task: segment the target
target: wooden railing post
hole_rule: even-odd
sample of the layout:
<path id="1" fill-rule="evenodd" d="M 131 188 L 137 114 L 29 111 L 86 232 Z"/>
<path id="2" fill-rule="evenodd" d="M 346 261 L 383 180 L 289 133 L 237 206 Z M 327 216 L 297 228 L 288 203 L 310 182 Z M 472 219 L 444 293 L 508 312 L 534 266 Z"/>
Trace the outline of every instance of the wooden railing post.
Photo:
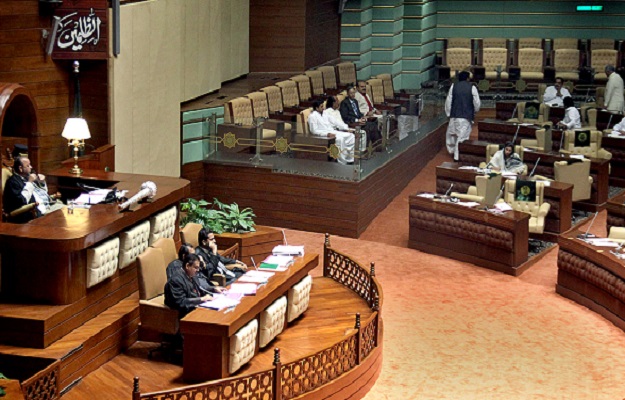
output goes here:
<path id="1" fill-rule="evenodd" d="M 139 384 L 139 377 L 134 377 L 133 382 L 133 386 L 132 399 L 135 400 L 140 400 L 141 396 Z"/>
<path id="2" fill-rule="evenodd" d="M 354 329 L 358 330 L 357 331 L 356 339 L 356 364 L 360 366 L 361 360 L 361 345 L 362 341 L 361 326 L 361 318 L 360 313 L 356 313 L 356 317 Z"/>
<path id="3" fill-rule="evenodd" d="M 274 400 L 282 400 L 282 383 L 281 379 L 282 375 L 282 366 L 280 358 L 280 349 L 275 347 L 274 352 L 274 362 L 273 360 L 274 370 Z"/>
<path id="4" fill-rule="evenodd" d="M 330 266 L 330 259 L 329 250 L 331 247 L 330 241 L 330 237 L 329 233 L 325 233 L 324 250 L 324 258 L 323 273 L 324 277 L 328 277 L 329 276 Z"/>
<path id="5" fill-rule="evenodd" d="M 370 275 L 369 294 L 370 304 L 367 304 L 372 308 L 376 307 L 375 306 L 375 292 L 374 287 L 375 267 L 375 262 L 371 262 L 370 265 Z"/>

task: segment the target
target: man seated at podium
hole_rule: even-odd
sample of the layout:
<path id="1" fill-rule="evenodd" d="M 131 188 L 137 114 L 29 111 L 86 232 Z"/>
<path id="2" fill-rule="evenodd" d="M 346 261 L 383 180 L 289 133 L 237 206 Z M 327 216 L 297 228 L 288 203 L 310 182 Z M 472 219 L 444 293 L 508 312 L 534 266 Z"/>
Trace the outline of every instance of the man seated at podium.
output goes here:
<path id="1" fill-rule="evenodd" d="M 247 266 L 243 262 L 218 255 L 218 250 L 215 238 L 213 232 L 208 229 L 202 228 L 198 234 L 198 241 L 199 245 L 195 250 L 195 254 L 199 256 L 203 264 L 201 268 L 202 272 L 208 281 L 212 281 L 213 274 L 221 274 L 225 276 L 227 285 L 229 285 L 246 272 Z"/>
<path id="2" fill-rule="evenodd" d="M 514 145 L 511 141 L 504 145 L 504 147 L 495 153 L 489 163 L 490 167 L 494 170 L 504 173 L 508 173 L 521 174 L 524 170 L 525 166 L 517 153 L 514 153 Z"/>
<path id="3" fill-rule="evenodd" d="M 171 277 L 167 282 L 164 289 L 165 303 L 168 307 L 178 311 L 181 319 L 185 316 L 200 304 L 205 301 L 211 300 L 212 296 L 208 294 L 203 295 L 194 278 L 200 269 L 200 258 L 195 254 L 187 254 L 183 262 L 183 273 L 173 273 Z"/>

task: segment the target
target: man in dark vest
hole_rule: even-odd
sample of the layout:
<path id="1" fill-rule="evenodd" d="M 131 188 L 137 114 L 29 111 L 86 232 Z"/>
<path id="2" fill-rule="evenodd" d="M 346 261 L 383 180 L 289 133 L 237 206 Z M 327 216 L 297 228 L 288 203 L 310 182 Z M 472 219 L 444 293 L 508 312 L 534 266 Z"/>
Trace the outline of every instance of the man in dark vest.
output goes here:
<path id="1" fill-rule="evenodd" d="M 458 74 L 458 82 L 452 85 L 447 96 L 445 104 L 445 110 L 446 114 L 450 119 L 446 134 L 446 144 L 448 152 L 452 155 L 456 162 L 458 159 L 458 144 L 469 139 L 475 115 L 479 110 L 481 104 L 477 88 L 469 82 L 469 72 L 463 71 Z"/>

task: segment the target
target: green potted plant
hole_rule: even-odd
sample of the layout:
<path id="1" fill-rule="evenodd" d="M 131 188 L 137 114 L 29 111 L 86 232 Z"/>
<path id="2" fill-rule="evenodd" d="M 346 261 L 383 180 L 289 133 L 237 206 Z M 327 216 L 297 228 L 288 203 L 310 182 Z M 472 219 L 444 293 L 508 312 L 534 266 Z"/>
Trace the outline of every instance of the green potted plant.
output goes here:
<path id="1" fill-rule="evenodd" d="M 219 233 L 227 232 L 232 233 L 237 233 L 256 232 L 254 227 L 255 223 L 253 219 L 255 216 L 252 209 L 248 207 L 241 210 L 237 203 L 227 204 L 222 203 L 216 198 L 214 198 L 212 203 L 220 209 L 217 212 L 219 225 L 220 224 L 223 228 L 222 232 L 215 232 Z"/>
<path id="2" fill-rule="evenodd" d="M 209 228 L 214 232 L 219 233 L 223 232 L 224 229 L 221 223 L 221 219 L 218 214 L 218 210 L 206 207 L 211 204 L 204 200 L 199 200 L 188 198 L 188 199 L 180 203 L 180 209 L 182 213 L 184 213 L 180 221 L 180 226 L 183 227 L 188 223 L 197 223 L 207 228 Z"/>

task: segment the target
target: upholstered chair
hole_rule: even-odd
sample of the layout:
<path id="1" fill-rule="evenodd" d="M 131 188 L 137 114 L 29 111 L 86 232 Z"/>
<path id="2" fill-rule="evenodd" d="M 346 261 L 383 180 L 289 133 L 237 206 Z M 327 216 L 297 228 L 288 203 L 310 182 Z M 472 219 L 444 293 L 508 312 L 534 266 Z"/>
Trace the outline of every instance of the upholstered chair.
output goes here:
<path id="1" fill-rule="evenodd" d="M 248 94 L 245 96 L 251 100 L 253 115 L 254 119 L 261 117 L 266 119 L 263 125 L 264 129 L 276 130 L 276 137 L 284 136 L 280 131 L 290 133 L 292 129 L 292 125 L 287 122 L 271 119 L 270 118 L 267 94 L 263 92 L 254 92 Z"/>
<path id="2" fill-rule="evenodd" d="M 334 66 L 320 66 L 317 70 L 321 72 L 323 77 L 323 82 L 325 90 L 335 90 L 338 88 L 336 75 L 336 71 Z"/>
<path id="3" fill-rule="evenodd" d="M 585 159 L 580 162 L 556 161 L 554 164 L 554 170 L 555 180 L 562 182 L 569 183 L 574 185 L 573 189 L 572 200 L 577 201 L 586 200 L 590 199 L 593 179 L 590 175 L 591 160 Z"/>
<path id="4" fill-rule="evenodd" d="M 279 87 L 282 93 L 282 100 L 284 108 L 292 108 L 297 109 L 300 105 L 299 91 L 297 85 L 297 83 L 291 80 L 287 80 L 285 81 L 277 82 L 275 86 Z"/>
<path id="5" fill-rule="evenodd" d="M 553 41 L 553 49 L 555 50 L 566 49 L 571 49 L 576 50 L 579 48 L 578 43 L 578 39 L 576 38 L 555 38 Z"/>
<path id="6" fill-rule="evenodd" d="M 471 56 L 471 48 L 448 48 L 446 51 L 447 68 L 448 67 L 450 71 L 450 77 L 453 78 L 456 76 L 456 71 L 460 72 L 461 71 L 470 69 L 472 63 Z"/>
<path id="7" fill-rule="evenodd" d="M 253 318 L 250 322 L 238 330 L 230 339 L 229 368 L 229 373 L 231 374 L 238 370 L 242 366 L 248 362 L 253 358 L 255 351 L 258 328 L 258 320 Z"/>
<path id="8" fill-rule="evenodd" d="M 477 202 L 488 206 L 492 206 L 498 198 L 502 185 L 502 175 L 498 174 L 493 174 L 492 176 L 486 175 L 476 175 L 475 180 L 475 186 L 469 186 L 466 194 L 452 192 L 451 196 L 464 200 Z"/>
<path id="9" fill-rule="evenodd" d="M 550 152 L 552 149 L 552 133 L 551 127 L 546 128 L 535 130 L 536 139 L 521 139 L 521 148 L 527 148 L 532 149 L 543 152 Z"/>
<path id="10" fill-rule="evenodd" d="M 483 47 L 483 59 L 482 64 L 485 70 L 485 77 L 492 80 L 497 78 L 497 68 L 501 68 L 501 79 L 506 80 L 510 76 L 506 70 L 508 55 L 508 50 L 504 47 Z"/>
<path id="11" fill-rule="evenodd" d="M 595 72 L 594 77 L 595 81 L 605 81 L 608 79 L 605 73 L 605 67 L 608 65 L 617 66 L 618 60 L 618 54 L 617 50 L 609 49 L 593 49 L 591 52 L 591 65 Z"/>
<path id="12" fill-rule="evenodd" d="M 139 297 L 140 299 L 139 308 L 141 323 L 140 331 L 145 332 L 145 337 L 155 337 L 155 341 L 171 341 L 172 337 L 177 334 L 179 327 L 179 316 L 177 311 L 169 308 L 164 302 L 164 288 L 167 281 L 166 270 L 163 253 L 160 248 L 148 247 L 144 252 L 137 257 L 138 265 L 138 275 Z"/>
<path id="13" fill-rule="evenodd" d="M 309 77 L 311 83 L 312 91 L 313 96 L 323 96 L 325 93 L 323 74 L 320 70 L 310 70 L 305 72 L 305 75 Z"/>
<path id="14" fill-rule="evenodd" d="M 484 49 L 489 48 L 506 48 L 507 46 L 507 42 L 506 38 L 484 38 L 482 41 L 482 46 Z"/>
<path id="15" fill-rule="evenodd" d="M 200 224 L 188 222 L 184 227 L 180 229 L 180 235 L 182 243 L 187 243 L 191 244 L 195 249 L 199 244 L 198 239 L 198 235 L 200 231 L 204 227 Z"/>
<path id="16" fill-rule="evenodd" d="M 480 164 L 480 168 L 486 168 L 491 160 L 495 153 L 501 149 L 501 146 L 497 144 L 488 144 L 486 147 L 486 161 Z M 514 152 L 518 154 L 521 160 L 523 160 L 523 146 L 519 145 L 514 145 Z M 527 174 L 528 169 L 526 164 L 524 167 L 523 174 Z"/>
<path id="17" fill-rule="evenodd" d="M 531 38 L 520 38 L 519 41 L 518 48 L 520 49 L 533 48 L 538 49 L 542 49 L 543 47 L 543 40 L 540 38 L 535 38 L 529 37 Z"/>
<path id="18" fill-rule="evenodd" d="M 548 124 L 553 125 L 549 120 L 549 107 L 543 103 L 535 101 L 537 102 L 519 102 L 517 108 L 517 117 L 507 120 L 510 122 L 527 123 L 543 125 Z M 538 113 L 536 117 L 530 108 L 531 107 L 535 107 L 538 106 Z"/>
<path id="19" fill-rule="evenodd" d="M 579 139 L 576 146 L 576 138 L 577 132 L 586 132 L 587 135 L 589 131 L 582 129 L 578 129 L 576 130 L 568 130 L 564 132 L 565 136 L 562 149 L 559 151 L 569 154 L 580 154 L 590 158 L 598 158 L 610 160 L 612 158 L 612 154 L 601 147 L 602 132 L 595 130 L 591 130 L 589 133 L 590 137 L 588 146 L 580 146 Z"/>
<path id="20" fill-rule="evenodd" d="M 499 201 L 508 203 L 514 210 L 526 213 L 530 215 L 529 226 L 529 232 L 532 233 L 542 234 L 544 232 L 545 218 L 549 211 L 550 207 L 549 203 L 544 202 L 544 183 L 540 182 L 535 182 L 536 192 L 535 201 L 524 201 L 515 199 L 516 188 L 517 182 L 520 183 L 523 181 L 511 180 L 507 180 L 504 185 L 504 197 Z"/>
<path id="21" fill-rule="evenodd" d="M 580 57 L 579 50 L 573 49 L 555 49 L 554 61 L 555 75 L 565 80 L 570 80 L 577 81 L 579 78 L 579 73 Z"/>
<path id="22" fill-rule="evenodd" d="M 590 45 L 592 50 L 599 50 L 601 49 L 614 50 L 615 45 L 615 41 L 614 39 L 606 38 L 596 38 L 590 40 Z"/>
<path id="23" fill-rule="evenodd" d="M 224 120 L 226 124 L 245 127 L 240 130 L 241 134 L 250 139 L 255 138 L 255 129 L 251 129 L 254 124 L 254 117 L 251 100 L 245 97 L 238 97 L 226 103 L 224 113 Z M 262 134 L 262 139 L 271 139 L 275 138 L 277 134 L 276 130 L 263 127 Z"/>
<path id="24" fill-rule="evenodd" d="M 518 51 L 518 66 L 521 72 L 521 78 L 526 79 L 544 79 L 543 65 L 544 51 L 540 48 L 520 48 Z"/>
<path id="25" fill-rule="evenodd" d="M 612 226 L 609 231 L 608 238 L 612 239 L 614 241 L 621 243 L 625 243 L 625 227 L 620 227 Z"/>
<path id="26" fill-rule="evenodd" d="M 343 62 L 336 65 L 336 69 L 338 74 L 339 85 L 344 86 L 355 85 L 357 81 L 356 67 L 353 62 Z"/>
<path id="27" fill-rule="evenodd" d="M 150 235 L 148 241 L 150 245 L 160 238 L 165 237 L 173 238 L 177 219 L 177 208 L 173 205 L 172 207 L 155 215 L 150 218 Z"/>
<path id="28" fill-rule="evenodd" d="M 161 249 L 163 254 L 164 260 L 165 265 L 167 265 L 178 258 L 178 256 L 175 242 L 174 242 L 173 238 L 160 238 L 150 246 L 156 248 Z"/>
<path id="29" fill-rule="evenodd" d="M 471 39 L 467 38 L 460 37 L 457 37 L 453 38 L 449 38 L 448 37 L 446 46 L 449 50 L 449 48 L 463 48 L 470 49 L 471 47 Z"/>
<path id="30" fill-rule="evenodd" d="M 298 90 L 299 98 L 300 102 L 305 101 L 310 101 L 313 96 L 311 83 L 310 79 L 307 75 L 301 74 L 302 75 L 297 75 L 290 78 L 290 80 L 296 82 Z"/>

